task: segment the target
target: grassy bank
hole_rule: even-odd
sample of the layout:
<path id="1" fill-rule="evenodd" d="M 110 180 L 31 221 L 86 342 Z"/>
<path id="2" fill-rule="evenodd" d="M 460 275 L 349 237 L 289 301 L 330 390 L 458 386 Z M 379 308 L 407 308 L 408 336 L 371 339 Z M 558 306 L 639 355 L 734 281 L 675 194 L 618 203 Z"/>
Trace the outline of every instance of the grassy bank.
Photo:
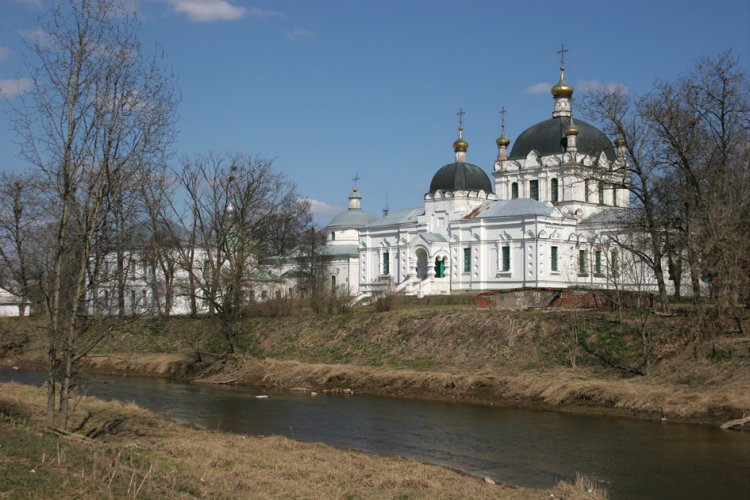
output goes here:
<path id="1" fill-rule="evenodd" d="M 458 400 L 617 414 L 647 418 L 719 424 L 750 411 L 750 337 L 729 330 L 717 332 L 710 316 L 685 313 L 667 317 L 653 315 L 647 326 L 650 338 L 650 367 L 645 375 L 638 318 L 632 313 L 621 318 L 614 313 L 602 311 L 505 311 L 475 310 L 472 306 L 420 305 L 383 313 L 355 309 L 345 314 L 318 317 L 303 313 L 274 317 L 253 315 L 236 323 L 232 330 L 239 353 L 229 358 L 221 356 L 228 348 L 219 323 L 209 318 L 141 319 L 107 338 L 86 362 L 89 370 L 174 376 L 211 382 L 238 383 L 284 389 L 297 388 L 338 391 L 351 390 L 369 394 Z M 5 362 L 25 362 L 45 351 L 35 321 L 7 320 L 0 323 L 4 347 L 0 353 Z M 92 335 L 108 325 L 94 325 L 88 333 Z M 746 317 L 744 331 L 750 331 Z"/>
<path id="2" fill-rule="evenodd" d="M 194 429 L 168 421 L 136 406 L 84 397 L 77 402 L 71 434 L 47 429 L 43 424 L 45 394 L 42 389 L 12 384 L 0 384 L 0 498 L 205 498 L 290 498 L 497 498 L 512 499 L 567 498 L 605 499 L 603 492 L 588 493 L 589 482 L 580 478 L 575 484 L 561 484 L 551 491 L 517 488 L 495 484 L 456 471 L 395 457 L 386 457 L 336 449 L 320 444 L 296 442 L 282 437 L 255 438 Z"/>

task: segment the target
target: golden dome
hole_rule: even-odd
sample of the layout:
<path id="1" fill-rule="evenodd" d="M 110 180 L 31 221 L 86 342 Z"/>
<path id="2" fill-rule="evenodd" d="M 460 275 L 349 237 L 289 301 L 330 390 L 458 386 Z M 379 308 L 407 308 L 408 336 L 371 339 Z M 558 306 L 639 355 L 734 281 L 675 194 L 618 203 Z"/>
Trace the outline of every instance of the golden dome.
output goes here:
<path id="1" fill-rule="evenodd" d="M 579 133 L 578 129 L 574 127 L 571 123 L 571 126 L 566 129 L 565 128 L 564 134 L 567 136 L 574 135 L 578 135 Z"/>
<path id="2" fill-rule="evenodd" d="M 564 68 L 561 67 L 560 80 L 556 85 L 552 87 L 551 92 L 554 97 L 571 97 L 573 93 L 573 88 L 564 81 Z"/>
<path id="3" fill-rule="evenodd" d="M 624 146 L 626 142 L 624 138 L 622 136 L 618 136 L 618 137 L 615 142 L 616 146 L 620 147 Z"/>
<path id="4" fill-rule="evenodd" d="M 459 128 L 459 137 L 455 142 L 454 140 L 453 146 L 454 152 L 466 152 L 468 148 L 468 143 L 462 139 L 462 128 Z"/>
<path id="5" fill-rule="evenodd" d="M 507 147 L 510 143 L 510 139 L 509 139 L 503 135 L 502 136 L 496 139 L 496 144 L 499 146 L 505 146 Z"/>

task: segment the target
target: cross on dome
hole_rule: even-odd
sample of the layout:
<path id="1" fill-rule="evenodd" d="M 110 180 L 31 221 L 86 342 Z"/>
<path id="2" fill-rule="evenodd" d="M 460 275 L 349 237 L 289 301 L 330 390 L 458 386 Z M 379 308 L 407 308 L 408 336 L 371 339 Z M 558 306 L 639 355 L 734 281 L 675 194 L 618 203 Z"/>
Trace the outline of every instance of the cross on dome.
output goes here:
<path id="1" fill-rule="evenodd" d="M 564 61 L 565 53 L 570 51 L 568 50 L 570 49 L 565 48 L 564 43 L 561 43 L 561 48 L 556 52 L 560 55 L 560 59 L 561 69 L 564 69 Z"/>
<path id="2" fill-rule="evenodd" d="M 456 113 L 459 118 L 458 138 L 453 144 L 453 148 L 456 153 L 456 162 L 465 162 L 465 154 L 468 148 L 468 143 L 464 140 L 462 135 L 463 127 L 463 116 L 465 113 L 462 108 L 459 108 L 459 111 Z"/>

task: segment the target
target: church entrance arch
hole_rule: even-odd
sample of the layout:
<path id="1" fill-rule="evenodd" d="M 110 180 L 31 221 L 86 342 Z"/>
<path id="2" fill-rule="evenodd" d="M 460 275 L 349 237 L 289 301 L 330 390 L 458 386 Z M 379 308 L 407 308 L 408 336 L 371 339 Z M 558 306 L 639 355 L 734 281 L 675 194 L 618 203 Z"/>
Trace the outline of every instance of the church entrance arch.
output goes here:
<path id="1" fill-rule="evenodd" d="M 427 278 L 428 268 L 428 256 L 426 250 L 422 248 L 418 248 L 416 251 L 417 263 L 416 271 L 417 273 L 417 277 L 419 280 L 423 280 Z"/>

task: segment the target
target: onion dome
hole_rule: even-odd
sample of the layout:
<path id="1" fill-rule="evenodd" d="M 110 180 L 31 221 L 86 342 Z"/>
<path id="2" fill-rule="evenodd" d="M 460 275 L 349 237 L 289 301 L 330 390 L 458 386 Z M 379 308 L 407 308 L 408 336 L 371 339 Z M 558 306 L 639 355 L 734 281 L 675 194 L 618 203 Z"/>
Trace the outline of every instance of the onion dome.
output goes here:
<path id="1" fill-rule="evenodd" d="M 504 132 L 500 137 L 496 139 L 496 143 L 498 147 L 502 146 L 506 146 L 507 147 L 510 143 L 510 139 L 506 138 Z"/>
<path id="2" fill-rule="evenodd" d="M 558 116 L 538 123 L 528 128 L 517 137 L 509 156 L 509 160 L 516 160 L 525 159 L 533 149 L 541 156 L 565 153 L 567 147 L 565 132 L 569 127 L 570 122 L 568 117 Z M 597 157 L 603 152 L 610 161 L 615 160 L 615 150 L 608 136 L 595 127 L 581 120 L 576 120 L 575 127 L 578 132 L 577 147 L 579 153 Z"/>
<path id="3" fill-rule="evenodd" d="M 459 128 L 459 138 L 455 141 L 453 143 L 453 148 L 454 152 L 466 152 L 469 146 L 467 142 L 463 139 L 462 134 L 462 128 Z"/>
<path id="4" fill-rule="evenodd" d="M 439 190 L 452 192 L 455 191 L 483 191 L 486 193 L 492 193 L 492 184 L 487 174 L 479 167 L 470 163 L 460 162 L 455 162 L 443 166 L 436 172 L 431 181 L 429 193 L 433 193 Z"/>
<path id="5" fill-rule="evenodd" d="M 555 98 L 559 97 L 563 97 L 570 98 L 573 94 L 573 88 L 564 81 L 564 66 L 561 66 L 560 71 L 560 80 L 556 85 L 551 88 L 551 93 Z"/>
<path id="6" fill-rule="evenodd" d="M 572 135 L 577 136 L 579 133 L 578 129 L 571 123 L 569 127 L 565 129 L 564 133 L 567 137 Z"/>
<path id="7" fill-rule="evenodd" d="M 626 141 L 625 141 L 624 137 L 620 136 L 619 135 L 615 142 L 616 147 L 620 147 L 625 146 Z"/>

